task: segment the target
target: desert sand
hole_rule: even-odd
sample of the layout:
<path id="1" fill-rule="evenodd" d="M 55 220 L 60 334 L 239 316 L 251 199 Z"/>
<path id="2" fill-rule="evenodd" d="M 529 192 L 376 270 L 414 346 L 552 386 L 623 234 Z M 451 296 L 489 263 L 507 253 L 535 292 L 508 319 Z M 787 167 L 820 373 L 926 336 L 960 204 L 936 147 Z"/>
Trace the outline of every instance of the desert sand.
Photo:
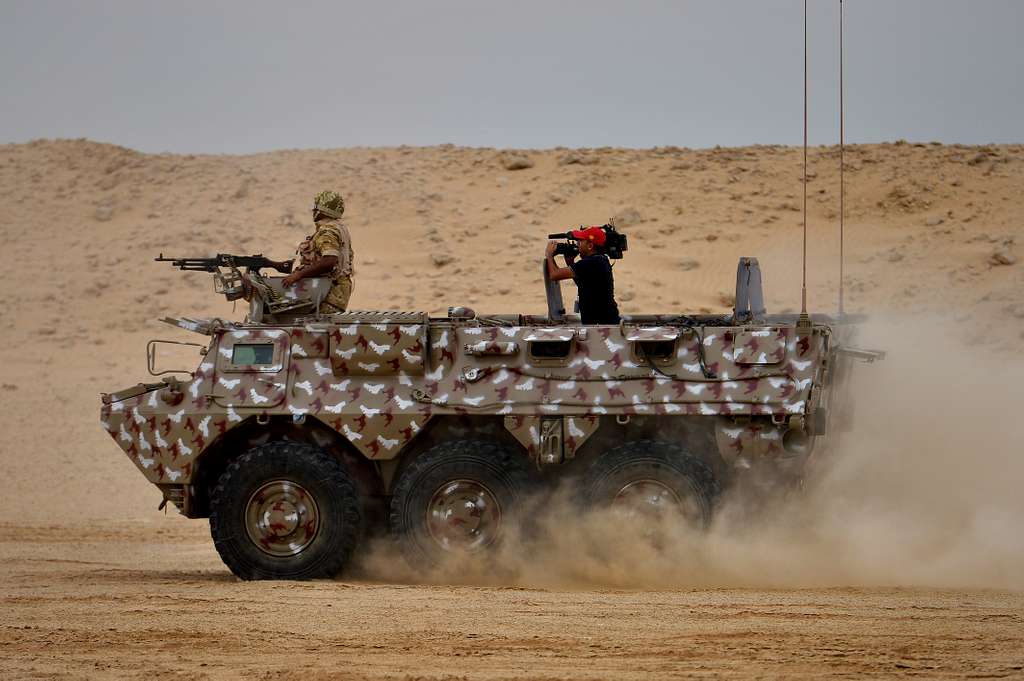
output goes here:
<path id="1" fill-rule="evenodd" d="M 758 518 L 726 512 L 707 535 L 685 538 L 655 555 L 624 544 L 619 558 L 593 548 L 609 539 L 588 526 L 510 562 L 507 573 L 415 574 L 381 544 L 341 580 L 306 583 L 242 583 L 220 563 L 204 522 L 156 511 L 160 498 L 98 424 L 99 394 L 146 380 L 144 345 L 149 338 L 194 339 L 154 320 L 166 315 L 241 317 L 245 312 L 213 294 L 209 275 L 176 271 L 152 257 L 258 252 L 285 259 L 309 228 L 308 205 L 326 187 L 344 192 L 356 256 L 355 309 L 421 309 L 437 314 L 459 303 L 483 312 L 543 312 L 540 261 L 547 233 L 615 218 L 631 248 L 614 270 L 621 308 L 629 313 L 729 310 L 737 258 L 756 255 L 763 267 L 769 311 L 799 310 L 802 188 L 801 150 L 790 147 L 502 150 L 446 146 L 283 151 L 246 156 L 151 155 L 85 139 L 0 146 L 1 321 L 0 516 L 0 677 L 122 678 L 571 679 L 710 677 L 1024 677 L 1024 511 L 1021 407 L 1024 381 L 1024 145 L 861 144 L 846 148 L 845 309 L 872 315 L 861 341 L 890 353 L 883 363 L 857 368 L 858 426 L 817 472 L 806 492 Z M 838 148 L 810 149 L 807 283 L 810 311 L 831 312 L 837 305 L 839 246 Z"/>

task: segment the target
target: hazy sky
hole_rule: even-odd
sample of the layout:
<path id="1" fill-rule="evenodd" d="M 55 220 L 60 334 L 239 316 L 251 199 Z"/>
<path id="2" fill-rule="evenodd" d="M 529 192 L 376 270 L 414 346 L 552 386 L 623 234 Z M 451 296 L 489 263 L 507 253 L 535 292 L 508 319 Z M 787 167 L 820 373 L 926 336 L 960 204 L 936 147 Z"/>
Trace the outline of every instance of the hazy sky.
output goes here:
<path id="1" fill-rule="evenodd" d="M 450 143 L 478 146 L 517 147 L 798 144 L 802 134 L 802 0 L 544 1 L 316 2 L 88 0 L 0 0 L 0 85 L 3 95 L 0 142 L 18 142 L 40 137 L 87 137 L 149 151 L 239 153 L 284 148 Z M 1021 142 L 1024 107 L 1024 0 L 845 0 L 847 135 L 849 141 Z M 838 0 L 810 0 L 811 143 L 832 143 L 838 136 Z"/>

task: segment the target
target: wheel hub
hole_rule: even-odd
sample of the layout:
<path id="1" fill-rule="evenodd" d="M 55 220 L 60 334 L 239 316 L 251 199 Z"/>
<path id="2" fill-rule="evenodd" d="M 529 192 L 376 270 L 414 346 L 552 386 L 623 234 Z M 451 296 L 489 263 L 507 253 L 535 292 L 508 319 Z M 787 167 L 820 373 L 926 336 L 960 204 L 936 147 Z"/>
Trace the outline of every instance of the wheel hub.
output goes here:
<path id="1" fill-rule="evenodd" d="M 675 492 L 668 486 L 658 481 L 651 479 L 643 479 L 630 482 L 622 487 L 613 499 L 613 507 L 634 514 L 646 517 L 664 517 L 671 513 L 684 513 L 684 505 Z"/>
<path id="2" fill-rule="evenodd" d="M 253 493 L 246 506 L 246 530 L 251 541 L 268 555 L 283 557 L 295 555 L 301 552 L 311 544 L 319 529 L 319 512 L 315 501 L 301 485 L 287 480 L 274 480 L 266 483 Z"/>
<path id="3" fill-rule="evenodd" d="M 490 545 L 497 539 L 501 524 L 501 508 L 493 493 L 479 482 L 470 480 L 456 480 L 445 483 L 434 493 L 426 512 L 426 525 L 431 536 L 440 547 L 448 551 L 477 551 Z"/>

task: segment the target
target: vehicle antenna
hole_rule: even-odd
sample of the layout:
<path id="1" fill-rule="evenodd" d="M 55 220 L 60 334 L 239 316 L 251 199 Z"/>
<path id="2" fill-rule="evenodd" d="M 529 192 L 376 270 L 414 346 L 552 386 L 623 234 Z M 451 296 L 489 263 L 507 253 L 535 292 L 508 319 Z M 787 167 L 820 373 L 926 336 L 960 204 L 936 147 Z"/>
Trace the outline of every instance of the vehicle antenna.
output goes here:
<path id="1" fill-rule="evenodd" d="M 844 315 L 844 227 L 845 208 L 844 157 L 845 148 L 844 139 L 844 99 L 843 36 L 843 0 L 839 0 L 839 108 L 840 158 L 840 186 L 839 195 L 840 199 L 839 222 L 840 239 L 839 250 L 839 276 L 838 299 L 838 314 L 841 319 Z"/>
<path id="2" fill-rule="evenodd" d="M 804 86 L 803 113 L 803 242 L 802 265 L 801 310 L 800 321 L 806 324 L 808 320 L 807 309 L 806 276 L 807 268 L 807 157 L 808 135 L 808 87 L 807 24 L 807 0 L 804 0 Z"/>

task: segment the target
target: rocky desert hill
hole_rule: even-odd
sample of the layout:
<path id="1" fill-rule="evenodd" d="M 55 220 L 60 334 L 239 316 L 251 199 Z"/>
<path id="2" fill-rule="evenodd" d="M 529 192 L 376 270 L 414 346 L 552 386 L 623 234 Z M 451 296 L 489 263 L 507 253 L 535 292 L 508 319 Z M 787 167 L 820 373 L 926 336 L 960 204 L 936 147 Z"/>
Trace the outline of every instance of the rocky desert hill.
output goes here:
<path id="1" fill-rule="evenodd" d="M 0 147 L 0 237 L 4 246 L 2 330 L 3 463 L 16 489 L 32 489 L 42 476 L 52 480 L 51 493 L 81 494 L 99 479 L 134 475 L 96 424 L 97 394 L 144 380 L 144 345 L 149 337 L 192 339 L 153 320 L 168 314 L 243 316 L 212 291 L 210 277 L 152 262 L 155 255 L 199 256 L 227 252 L 288 257 L 309 228 L 308 207 L 314 194 L 327 187 L 343 191 L 355 244 L 357 277 L 352 306 L 357 309 L 421 309 L 440 314 L 448 305 L 467 304 L 482 312 L 544 310 L 539 270 L 546 234 L 582 224 L 600 224 L 612 216 L 630 237 L 630 250 L 614 271 L 623 311 L 724 311 L 730 307 L 737 257 L 757 255 L 764 271 L 769 310 L 799 308 L 802 186 L 801 150 L 791 147 L 505 150 L 448 146 L 284 151 L 244 156 L 153 155 L 84 140 L 39 141 Z M 1017 353 L 1024 345 L 1024 266 L 1019 262 L 1024 222 L 1024 145 L 975 147 L 899 143 L 849 146 L 846 158 L 846 289 L 848 310 L 933 315 L 957 322 L 962 339 L 999 352 Z M 835 309 L 838 262 L 838 148 L 818 147 L 810 149 L 808 293 L 812 312 Z M 90 496 L 77 508 L 86 515 L 111 513 L 106 500 Z M 40 440 L 41 428 L 58 430 L 60 437 Z M 155 495 L 134 479 L 127 489 Z"/>
<path id="2" fill-rule="evenodd" d="M 619 296 L 628 311 L 728 309 L 735 261 L 741 254 L 760 257 L 773 310 L 798 306 L 801 235 L 801 150 L 774 146 L 696 150 L 675 148 L 506 151 L 448 146 L 285 151 L 247 156 L 149 155 L 80 139 L 0 146 L 0 223 L 5 249 L 15 262 L 37 265 L 48 251 L 64 263 L 38 277 L 7 314 L 61 310 L 73 298 L 105 312 L 95 318 L 130 329 L 157 314 L 186 310 L 225 314 L 223 302 L 205 294 L 208 282 L 200 275 L 185 275 L 151 261 L 157 252 L 193 255 L 260 252 L 285 258 L 309 227 L 308 204 L 321 187 L 344 192 L 357 253 L 358 275 L 354 308 L 443 310 L 448 304 L 467 303 L 488 310 L 541 310 L 543 294 L 535 276 L 546 233 L 614 218 L 631 239 L 631 250 L 616 271 Z M 1016 238 L 1022 233 L 1024 146 L 966 147 L 899 143 L 848 147 L 846 166 L 846 298 L 852 309 L 939 309 L 985 322 L 1001 319 L 1024 270 L 1016 265 Z M 809 192 L 809 292 L 812 309 L 834 309 L 838 267 L 838 149 L 811 149 Z M 5 271 L 5 287 L 20 279 L 16 266 Z"/>
<path id="3" fill-rule="evenodd" d="M 802 153 L 794 148 L 503 151 L 451 147 L 286 151 L 246 156 L 151 155 L 79 139 L 0 146 L 0 231 L 5 259 L 0 276 L 0 472 L 0 676 L 18 678 L 542 679 L 845 676 L 1020 677 L 1024 560 L 1020 399 L 1024 337 L 1024 146 L 866 145 L 847 150 L 846 307 L 874 316 L 863 328 L 864 345 L 889 351 L 886 361 L 858 368 L 853 383 L 857 428 L 804 493 L 752 523 L 724 512 L 712 530 L 652 550 L 585 523 L 557 534 L 559 540 L 517 551 L 497 575 L 455 575 L 438 583 L 403 564 L 387 541 L 378 542 L 360 575 L 316 582 L 237 583 L 214 551 L 207 523 L 156 511 L 161 498 L 99 425 L 99 394 L 146 381 L 145 348 L 148 338 L 198 340 L 155 320 L 171 314 L 241 317 L 201 273 L 181 273 L 152 257 L 261 252 L 284 259 L 307 232 L 310 199 L 325 187 L 345 193 L 356 254 L 355 308 L 443 310 L 464 303 L 482 312 L 543 311 L 539 268 L 547 233 L 614 218 L 630 238 L 630 250 L 614 271 L 624 311 L 724 312 L 730 306 L 738 256 L 759 257 L 770 311 L 797 310 L 800 298 Z M 810 150 L 808 292 L 811 311 L 835 310 L 838 266 L 838 150 Z M 196 348 L 182 346 L 177 367 L 197 366 Z"/>

